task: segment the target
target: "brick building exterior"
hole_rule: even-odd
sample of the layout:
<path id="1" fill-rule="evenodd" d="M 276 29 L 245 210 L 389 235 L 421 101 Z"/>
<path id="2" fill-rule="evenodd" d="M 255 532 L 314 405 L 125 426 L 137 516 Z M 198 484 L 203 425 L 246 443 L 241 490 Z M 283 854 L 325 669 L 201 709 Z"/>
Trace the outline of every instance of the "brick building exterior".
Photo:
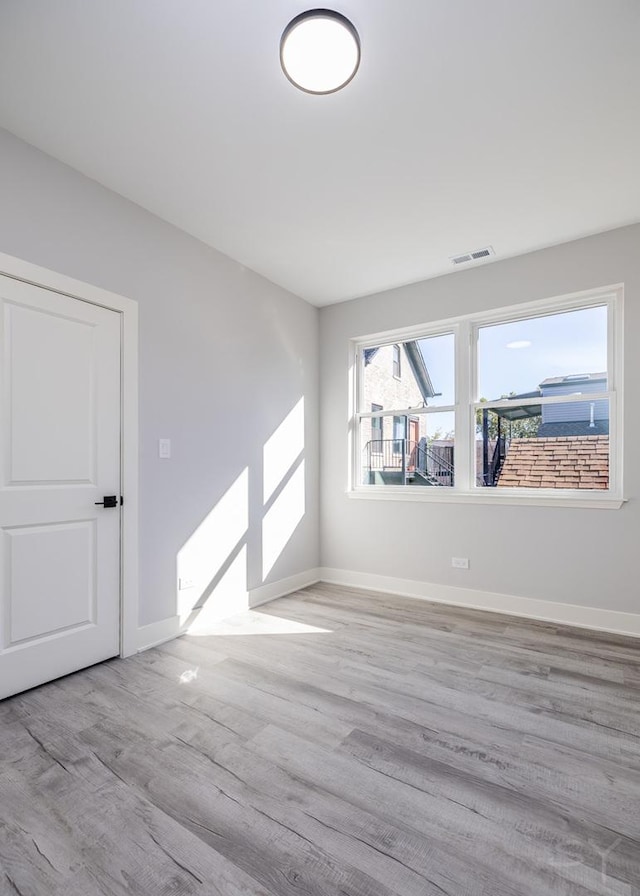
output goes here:
<path id="1" fill-rule="evenodd" d="M 433 389 L 423 381 L 421 388 L 416 375 L 415 352 L 406 346 L 416 346 L 416 343 L 401 343 L 393 345 L 386 345 L 364 353 L 363 396 L 362 410 L 368 412 L 379 410 L 389 410 L 418 407 L 422 407 L 427 399 L 433 395 Z M 426 433 L 424 416 L 419 415 L 400 422 L 392 416 L 380 418 L 380 422 L 363 420 L 361 432 L 361 444 L 364 448 L 369 441 L 377 442 L 405 438 L 412 441 L 419 441 Z M 430 394 L 424 395 L 423 390 Z"/>

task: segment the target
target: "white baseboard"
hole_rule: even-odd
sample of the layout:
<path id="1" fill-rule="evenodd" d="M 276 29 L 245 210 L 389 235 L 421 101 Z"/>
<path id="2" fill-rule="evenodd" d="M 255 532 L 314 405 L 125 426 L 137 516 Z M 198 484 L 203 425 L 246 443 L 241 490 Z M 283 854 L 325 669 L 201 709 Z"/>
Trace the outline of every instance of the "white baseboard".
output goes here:
<path id="1" fill-rule="evenodd" d="M 324 567 L 318 570 L 319 581 L 441 603 L 528 618 L 532 619 L 636 637 L 640 637 L 640 614 L 577 605 L 438 584 L 431 584 L 412 580 Z"/>
<path id="2" fill-rule="evenodd" d="M 137 651 L 140 652 L 170 640 L 178 636 L 180 627 L 180 618 L 176 615 L 150 624 L 138 627 L 137 647 Z"/>
<path id="3" fill-rule="evenodd" d="M 249 592 L 249 607 L 252 609 L 276 599 L 287 595 L 316 583 L 320 580 L 320 571 L 317 567 L 290 577 L 257 587 Z"/>

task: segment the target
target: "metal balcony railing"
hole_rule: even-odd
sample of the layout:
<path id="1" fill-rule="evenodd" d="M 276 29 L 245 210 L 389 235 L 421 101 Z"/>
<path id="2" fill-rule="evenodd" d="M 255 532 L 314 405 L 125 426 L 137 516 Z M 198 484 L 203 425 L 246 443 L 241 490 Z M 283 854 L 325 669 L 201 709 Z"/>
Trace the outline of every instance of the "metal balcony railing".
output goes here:
<path id="1" fill-rule="evenodd" d="M 404 439 L 370 440 L 363 449 L 363 463 L 366 481 L 371 482 L 375 473 L 399 474 L 400 484 L 414 484 L 419 476 L 421 485 L 446 486 L 454 486 L 453 448 L 449 446 L 431 447 L 424 440 L 417 442 Z"/>

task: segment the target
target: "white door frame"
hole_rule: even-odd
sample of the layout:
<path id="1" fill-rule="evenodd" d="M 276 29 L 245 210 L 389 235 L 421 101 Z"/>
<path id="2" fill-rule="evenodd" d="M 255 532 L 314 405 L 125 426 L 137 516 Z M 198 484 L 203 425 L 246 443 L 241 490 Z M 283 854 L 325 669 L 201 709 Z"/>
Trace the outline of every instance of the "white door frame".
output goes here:
<path id="1" fill-rule="evenodd" d="M 26 282 L 39 287 L 118 312 L 121 316 L 121 493 L 125 497 L 121 513 L 120 570 L 120 656 L 125 657 L 137 653 L 138 615 L 138 359 L 138 306 L 136 301 L 52 271 L 45 268 L 0 252 L 0 275 Z"/>

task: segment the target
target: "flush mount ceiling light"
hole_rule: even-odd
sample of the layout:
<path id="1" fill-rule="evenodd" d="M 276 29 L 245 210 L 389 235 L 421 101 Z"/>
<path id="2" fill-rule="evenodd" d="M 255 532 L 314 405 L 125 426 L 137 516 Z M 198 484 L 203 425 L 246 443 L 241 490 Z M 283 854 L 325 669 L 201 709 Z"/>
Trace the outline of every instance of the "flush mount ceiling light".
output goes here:
<path id="1" fill-rule="evenodd" d="M 349 83 L 356 73 L 360 63 L 360 42 L 358 34 L 352 23 L 340 13 L 326 9 L 312 9 L 298 15 L 285 27 L 280 44 L 280 61 L 286 77 L 298 88 L 311 94 L 328 94 L 338 91 Z"/>

